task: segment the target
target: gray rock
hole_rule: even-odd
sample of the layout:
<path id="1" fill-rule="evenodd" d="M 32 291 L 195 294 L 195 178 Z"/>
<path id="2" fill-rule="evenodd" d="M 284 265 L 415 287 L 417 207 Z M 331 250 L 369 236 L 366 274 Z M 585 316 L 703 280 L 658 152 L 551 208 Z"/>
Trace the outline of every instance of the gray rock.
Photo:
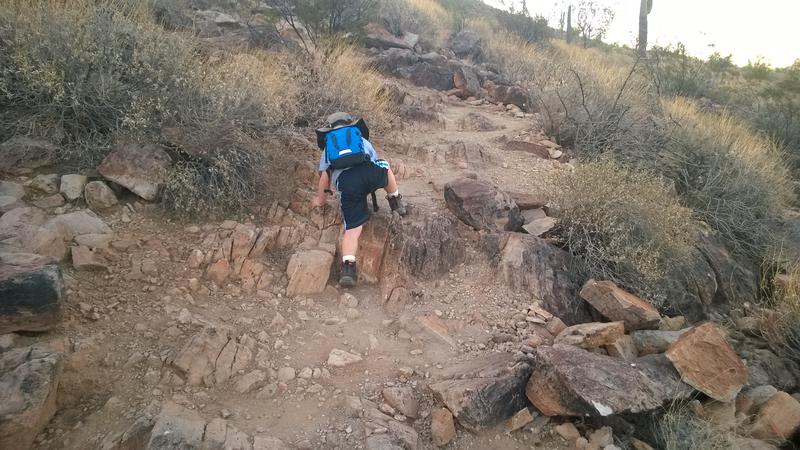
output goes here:
<path id="1" fill-rule="evenodd" d="M 56 394 L 62 369 L 63 355 L 35 347 L 28 347 L 11 350 L 0 354 L 0 418 L 0 449 L 25 449 L 32 448 L 36 437 L 45 427 L 56 412 Z"/>
<path id="2" fill-rule="evenodd" d="M 82 235 L 89 234 L 112 234 L 111 228 L 91 210 L 83 210 L 57 216 L 52 218 L 44 224 L 45 227 L 53 229 L 63 228 L 69 232 L 71 238 Z"/>
<path id="3" fill-rule="evenodd" d="M 145 200 L 153 201 L 157 198 L 160 190 L 167 178 L 167 172 L 172 162 L 169 156 L 160 147 L 153 145 L 141 145 L 134 143 L 123 143 L 116 146 L 112 152 L 105 158 L 97 169 L 105 178 L 123 186 Z"/>
<path id="4" fill-rule="evenodd" d="M 471 226 L 477 230 L 498 231 L 517 231 L 523 223 L 519 208 L 509 195 L 486 183 L 468 178 L 464 178 L 445 184 L 444 196 L 448 209 L 466 224 Z"/>
<path id="5" fill-rule="evenodd" d="M 47 194 L 54 194 L 59 192 L 60 188 L 60 176 L 56 174 L 41 174 L 34 177 L 30 184 L 31 188 Z"/>
<path id="6" fill-rule="evenodd" d="M 84 195 L 88 206 L 94 210 L 102 210 L 107 209 L 117 204 L 118 202 L 117 198 L 113 191 L 102 181 L 94 181 L 86 184 L 84 191 Z"/>
<path id="7" fill-rule="evenodd" d="M 32 169 L 38 168 L 51 163 L 58 149 L 55 145 L 43 140 L 35 139 L 22 136 L 15 136 L 0 145 L 0 171 L 9 171 L 21 168 Z"/>
<path id="8" fill-rule="evenodd" d="M 87 183 L 88 179 L 86 176 L 78 174 L 69 174 L 61 176 L 60 191 L 66 200 L 71 202 L 83 198 L 84 193 L 84 189 Z"/>
<path id="9" fill-rule="evenodd" d="M 51 258 L 30 254 L 0 254 L 0 312 L 0 334 L 18 331 L 42 331 L 51 329 L 60 323 L 62 315 L 64 290 L 61 267 Z"/>
<path id="10" fill-rule="evenodd" d="M 17 183 L 8 181 L 0 181 L 0 196 L 6 196 L 11 197 L 17 200 L 20 200 L 25 197 L 25 190 L 23 186 Z"/>
<path id="11" fill-rule="evenodd" d="M 618 414 L 647 412 L 661 407 L 667 402 L 689 397 L 695 390 L 682 382 L 677 372 L 663 355 L 652 355 L 629 361 L 589 352 L 580 348 L 566 345 L 539 346 L 535 351 L 537 365 L 526 387 L 527 397 L 539 411 L 548 416 L 604 417 Z"/>

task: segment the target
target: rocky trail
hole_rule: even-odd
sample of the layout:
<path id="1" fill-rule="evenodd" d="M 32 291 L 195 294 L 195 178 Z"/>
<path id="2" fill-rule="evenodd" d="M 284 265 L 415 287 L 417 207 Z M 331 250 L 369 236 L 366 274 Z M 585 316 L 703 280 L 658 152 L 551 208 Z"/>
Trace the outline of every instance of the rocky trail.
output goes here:
<path id="1" fill-rule="evenodd" d="M 458 96 L 391 80 L 405 114 L 402 127 L 373 139 L 380 156 L 390 159 L 412 213 L 404 219 L 389 216 L 385 200 L 363 233 L 360 250 L 361 284 L 349 292 L 336 287 L 336 248 L 341 226 L 334 205 L 312 211 L 310 202 L 316 159 L 300 162 L 291 176 L 298 190 L 291 200 L 264 205 L 250 216 L 210 223 L 177 223 L 147 200 L 151 188 L 136 171 L 157 169 L 161 163 L 156 149 L 143 167 L 131 167 L 128 147 L 118 148 L 98 171 L 110 184 L 80 176 L 44 176 L 31 171 L 6 178 L 0 232 L 4 254 L 0 271 L 0 293 L 22 292 L 19 302 L 0 309 L 0 448 L 18 448 L 63 449 L 217 448 L 236 449 L 332 448 L 346 449 L 501 448 L 651 448 L 632 436 L 638 415 L 657 410 L 667 401 L 700 397 L 708 410 L 726 404 L 719 417 L 740 414 L 740 398 L 748 399 L 754 437 L 779 442 L 800 424 L 800 403 L 787 393 L 796 387 L 795 371 L 763 347 L 735 352 L 718 328 L 710 324 L 689 329 L 684 317 L 664 318 L 652 306 L 606 282 L 589 282 L 582 288 L 570 275 L 569 255 L 541 238 L 553 226 L 542 187 L 550 173 L 572 170 L 566 153 L 544 136 L 536 116 L 511 105 Z M 67 260 L 61 265 L 30 253 Z M 746 351 L 763 353 L 742 360 Z M 422 110 L 426 120 L 412 119 Z"/>

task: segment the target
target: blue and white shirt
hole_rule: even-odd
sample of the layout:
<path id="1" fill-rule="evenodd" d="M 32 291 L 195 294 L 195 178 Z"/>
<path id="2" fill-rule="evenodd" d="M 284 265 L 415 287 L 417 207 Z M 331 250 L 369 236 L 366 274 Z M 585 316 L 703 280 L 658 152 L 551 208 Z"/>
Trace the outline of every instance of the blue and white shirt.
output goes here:
<path id="1" fill-rule="evenodd" d="M 383 166 L 377 156 L 376 152 L 370 142 L 366 139 L 362 138 L 365 152 L 369 155 L 371 161 L 379 165 Z M 321 154 L 319 166 L 319 171 L 322 172 L 327 171 L 330 167 L 330 163 L 326 159 L 324 150 Z M 346 168 L 344 169 L 336 169 L 331 172 L 331 185 L 338 187 L 337 183 L 339 175 L 344 171 L 350 168 Z"/>

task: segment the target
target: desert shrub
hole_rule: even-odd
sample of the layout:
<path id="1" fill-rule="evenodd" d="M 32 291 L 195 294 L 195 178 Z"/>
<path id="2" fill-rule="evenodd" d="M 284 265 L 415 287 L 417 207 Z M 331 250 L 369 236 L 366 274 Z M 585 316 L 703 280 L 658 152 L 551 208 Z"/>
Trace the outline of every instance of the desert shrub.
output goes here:
<path id="1" fill-rule="evenodd" d="M 723 450 L 738 448 L 736 435 L 732 432 L 715 427 L 712 423 L 697 416 L 688 404 L 676 404 L 670 406 L 656 426 L 656 436 L 660 441 L 660 447 L 669 450 L 699 449 L 708 450 Z"/>
<path id="2" fill-rule="evenodd" d="M 437 0 L 382 0 L 379 5 L 379 14 L 388 30 L 398 36 L 403 32 L 408 31 L 419 34 L 423 42 L 435 47 L 442 47 L 449 35 L 449 28 L 451 24 L 451 17 Z"/>
<path id="3" fill-rule="evenodd" d="M 317 124 L 328 115 L 337 111 L 347 111 L 354 115 L 364 117 L 370 126 L 379 130 L 386 129 L 390 124 L 394 116 L 394 107 L 384 88 L 383 81 L 374 69 L 370 67 L 366 59 L 351 47 L 341 43 L 334 43 L 315 54 L 311 60 L 298 67 L 296 75 L 301 79 L 300 83 L 304 88 L 301 98 L 304 118 L 310 124 Z M 314 70 L 307 70 L 309 64 Z"/>
<path id="4" fill-rule="evenodd" d="M 750 257 L 754 261 L 762 261 L 771 246 L 780 215 L 793 199 L 789 172 L 780 150 L 773 142 L 757 134 L 743 122 L 729 114 L 706 114 L 686 100 L 675 99 L 664 103 L 669 120 L 664 132 L 667 138 L 664 146 L 651 156 L 643 155 L 641 163 L 647 165 L 647 161 L 658 166 L 658 170 L 673 181 L 685 205 L 694 209 L 696 215 L 721 234 L 730 248 L 739 254 Z"/>
<path id="5" fill-rule="evenodd" d="M 503 11 L 497 11 L 496 16 L 498 21 L 504 29 L 527 42 L 546 42 L 551 36 L 551 30 L 548 25 L 547 19 L 539 15 L 532 17 L 528 15 L 520 13 L 515 14 Z"/>
<path id="6" fill-rule="evenodd" d="M 269 7 L 271 14 L 278 18 L 293 30 L 307 52 L 312 53 L 318 45 L 322 44 L 325 38 L 334 35 L 358 31 L 373 15 L 375 9 L 378 5 L 378 0 L 266 0 L 265 4 Z"/>
<path id="7" fill-rule="evenodd" d="M 584 275 L 600 279 L 609 279 L 661 306 L 668 298 L 667 287 L 664 283 L 666 276 L 682 266 L 688 257 L 692 239 L 691 211 L 681 206 L 667 184 L 654 174 L 623 169 L 606 159 L 580 165 L 574 172 L 556 176 L 552 184 L 552 191 L 549 195 L 558 217 L 558 223 L 554 231 L 571 253 L 579 258 Z"/>
<path id="8" fill-rule="evenodd" d="M 711 66 L 703 61 L 688 54 L 683 43 L 679 43 L 675 46 L 661 47 L 655 46 L 648 51 L 648 66 L 654 83 L 660 94 L 670 96 L 705 97 L 711 96 L 714 89 L 718 82 Z"/>
<path id="9" fill-rule="evenodd" d="M 776 275 L 772 286 L 770 302 L 760 312 L 760 329 L 764 337 L 779 355 L 800 365 L 800 265 L 793 265 L 784 273 Z"/>

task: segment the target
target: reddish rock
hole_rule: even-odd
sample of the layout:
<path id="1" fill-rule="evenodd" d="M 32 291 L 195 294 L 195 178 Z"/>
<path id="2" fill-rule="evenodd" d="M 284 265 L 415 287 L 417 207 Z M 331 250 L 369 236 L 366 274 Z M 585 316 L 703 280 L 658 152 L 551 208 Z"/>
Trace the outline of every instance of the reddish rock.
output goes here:
<path id="1" fill-rule="evenodd" d="M 567 326 L 562 320 L 557 317 L 554 317 L 547 321 L 546 327 L 547 331 L 553 336 L 557 336 L 567 328 Z"/>
<path id="2" fill-rule="evenodd" d="M 764 440 L 780 444 L 792 438 L 800 428 L 800 403 L 790 395 L 784 392 L 778 392 L 769 399 L 761 408 L 754 419 L 750 432 L 753 437 Z"/>
<path id="3" fill-rule="evenodd" d="M 626 329 L 630 331 L 642 329 L 657 328 L 661 317 L 657 309 L 650 304 L 636 296 L 620 288 L 610 281 L 598 281 L 591 279 L 582 287 L 580 295 L 605 317 L 613 321 L 623 321 Z"/>
<path id="4" fill-rule="evenodd" d="M 79 245 L 71 247 L 72 263 L 74 268 L 79 271 L 108 271 L 108 266 L 106 261 L 100 254 L 88 247 Z"/>
<path id="5" fill-rule="evenodd" d="M 231 272 L 231 268 L 230 264 L 227 259 L 221 259 L 208 267 L 205 274 L 205 277 L 213 282 L 218 286 L 223 286 L 225 282 L 229 277 Z"/>
<path id="6" fill-rule="evenodd" d="M 685 333 L 667 349 L 666 355 L 681 375 L 682 379 L 688 384 L 712 398 L 722 402 L 732 402 L 747 381 L 747 369 L 744 363 L 727 341 L 722 332 L 712 322 L 706 322 L 691 329 Z"/>
<path id="7" fill-rule="evenodd" d="M 571 345 L 587 349 L 597 348 L 612 344 L 621 338 L 626 331 L 622 322 L 601 323 L 596 322 L 594 323 L 578 324 L 567 328 L 555 337 L 554 344 L 562 344 Z"/>
<path id="8" fill-rule="evenodd" d="M 64 290 L 61 269 L 57 262 L 49 258 L 31 254 L 0 254 L 0 315 L 0 335 L 18 331 L 42 331 L 51 329 L 61 322 Z"/>
<path id="9" fill-rule="evenodd" d="M 261 230 L 249 255 L 250 258 L 259 258 L 268 250 L 275 247 L 280 229 L 278 226 L 268 226 Z"/>
<path id="10" fill-rule="evenodd" d="M 112 190 L 103 181 L 92 181 L 85 185 L 84 192 L 84 197 L 88 206 L 94 210 L 104 210 L 112 207 L 118 203 L 118 199 Z"/>
<path id="11" fill-rule="evenodd" d="M 522 428 L 533 421 L 534 419 L 527 407 L 523 409 L 513 416 L 506 422 L 505 426 L 506 432 L 512 432 L 518 430 Z"/>
<path id="12" fill-rule="evenodd" d="M 189 384 L 197 386 L 203 384 L 211 387 L 214 383 L 214 375 L 217 359 L 229 341 L 227 331 L 213 328 L 205 328 L 194 335 L 184 346 L 174 359 L 173 364 L 182 374 Z"/>
<path id="13" fill-rule="evenodd" d="M 621 358 L 627 361 L 631 361 L 640 356 L 630 335 L 623 335 L 611 344 L 604 346 L 610 357 L 611 356 Z"/>
<path id="14" fill-rule="evenodd" d="M 405 416 L 414 419 L 419 418 L 419 405 L 418 401 L 415 397 L 414 392 L 411 388 L 401 387 L 388 387 L 383 389 L 382 393 L 385 401 L 392 407 Z"/>
<path id="15" fill-rule="evenodd" d="M 545 159 L 549 159 L 550 157 L 548 147 L 537 143 L 518 140 L 512 140 L 507 142 L 506 142 L 504 146 L 506 150 L 528 153 L 535 155 L 540 158 Z M 533 204 L 537 204 L 541 203 L 540 207 L 547 203 L 540 200 L 538 200 Z"/>
<path id="16" fill-rule="evenodd" d="M 574 346 L 556 345 L 539 347 L 534 351 L 538 363 L 526 387 L 527 397 L 540 412 L 547 416 L 574 416 L 597 417 L 628 413 L 646 412 L 662 407 L 665 402 L 686 398 L 694 391 L 682 382 L 674 369 L 662 355 L 653 355 L 637 359 L 631 363 L 617 358 L 592 353 Z"/>
<path id="17" fill-rule="evenodd" d="M 232 242 L 231 255 L 231 259 L 244 258 L 248 257 L 255 245 L 258 235 L 255 225 L 245 224 L 238 224 L 231 235 Z"/>
<path id="18" fill-rule="evenodd" d="M 465 99 L 469 97 L 476 97 L 480 95 L 482 90 L 480 83 L 476 75 L 472 69 L 465 65 L 459 65 L 454 70 L 454 82 L 455 88 L 459 91 L 456 95 L 460 98 Z"/>
<path id="19" fill-rule="evenodd" d="M 189 256 L 187 260 L 187 264 L 189 268 L 193 269 L 197 269 L 202 266 L 205 259 L 205 256 L 201 250 L 195 249 L 191 251 Z"/>
<path id="20" fill-rule="evenodd" d="M 263 264 L 254 261 L 250 259 L 245 259 L 241 269 L 240 276 L 242 288 L 245 292 L 252 292 L 257 286 L 265 269 Z"/>
<path id="21" fill-rule="evenodd" d="M 530 193 L 521 193 L 509 192 L 509 194 L 521 210 L 526 210 L 539 209 L 544 207 L 549 202 L 542 195 L 538 195 Z"/>
<path id="22" fill-rule="evenodd" d="M 389 224 L 388 220 L 383 216 L 373 216 L 365 226 L 359 239 L 358 256 L 359 280 L 368 283 L 375 283 L 379 282 L 383 264 L 385 252 L 390 235 Z"/>
<path id="23" fill-rule="evenodd" d="M 333 262 L 333 257 L 330 253 L 320 250 L 306 250 L 295 253 L 291 258 L 287 267 L 287 275 L 289 279 L 289 283 L 287 287 L 287 295 L 291 297 L 308 294 L 318 294 L 323 292 L 327 283 L 330 273 L 331 266 Z"/>
<path id="24" fill-rule="evenodd" d="M 440 447 L 447 445 L 455 436 L 455 427 L 452 413 L 448 410 L 444 408 L 435 408 L 431 413 L 431 432 L 433 444 Z"/>
<path id="25" fill-rule="evenodd" d="M 523 222 L 519 209 L 509 195 L 486 183 L 468 178 L 462 178 L 445 185 L 444 197 L 449 210 L 465 223 L 478 230 L 499 231 L 515 231 L 519 229 Z"/>
<path id="26" fill-rule="evenodd" d="M 156 145 L 141 145 L 136 143 L 128 142 L 117 145 L 113 150 L 101 163 L 97 170 L 107 179 L 113 181 L 128 189 L 143 199 L 151 201 L 156 200 L 160 190 L 167 178 L 167 172 L 171 164 L 170 156 Z"/>

